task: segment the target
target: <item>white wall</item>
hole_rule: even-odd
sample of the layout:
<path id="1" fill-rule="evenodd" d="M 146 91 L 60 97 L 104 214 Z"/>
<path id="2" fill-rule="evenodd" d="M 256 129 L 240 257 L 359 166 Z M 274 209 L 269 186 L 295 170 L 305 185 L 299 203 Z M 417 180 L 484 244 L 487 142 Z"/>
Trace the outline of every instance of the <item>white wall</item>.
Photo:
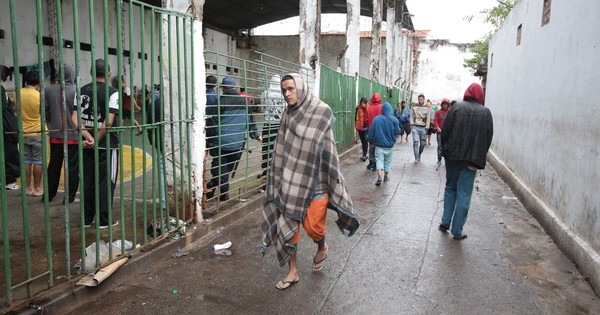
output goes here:
<path id="1" fill-rule="evenodd" d="M 469 53 L 469 44 L 460 44 L 450 43 L 446 40 L 421 40 L 419 44 L 418 51 L 419 55 L 416 70 L 416 80 L 413 84 L 415 93 L 414 94 L 415 101 L 418 94 L 424 94 L 426 99 L 430 99 L 434 104 L 440 102 L 444 98 L 460 101 L 463 97 L 465 90 L 471 83 L 475 82 L 479 83 L 480 79 L 472 74 L 472 70 L 463 67 L 464 60 L 472 57 L 472 53 Z"/>
<path id="2" fill-rule="evenodd" d="M 566 229 L 571 231 L 595 250 L 597 256 L 600 251 L 600 196 L 598 189 L 600 182 L 600 151 L 598 147 L 600 114 L 596 107 L 595 92 L 600 91 L 600 18 L 600 1 L 586 1 L 552 0 L 550 24 L 541 26 L 543 1 L 520 1 L 514 8 L 491 42 L 489 51 L 486 105 L 491 109 L 494 116 L 495 130 L 492 150 L 551 210 Z M 517 28 L 522 24 L 522 38 L 520 46 L 516 46 Z"/>

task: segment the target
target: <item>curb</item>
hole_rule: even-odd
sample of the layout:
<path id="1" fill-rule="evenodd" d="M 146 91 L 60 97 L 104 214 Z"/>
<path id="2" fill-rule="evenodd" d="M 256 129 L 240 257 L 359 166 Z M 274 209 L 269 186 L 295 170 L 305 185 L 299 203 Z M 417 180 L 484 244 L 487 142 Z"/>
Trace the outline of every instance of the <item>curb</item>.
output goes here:
<path id="1" fill-rule="evenodd" d="M 502 161 L 498 157 L 491 149 L 486 156 L 489 162 L 499 175 L 508 185 L 522 203 L 529 213 L 534 216 L 558 246 L 576 265 L 579 270 L 595 291 L 597 295 L 600 295 L 600 254 L 593 249 L 587 242 L 582 239 L 564 224 L 556 215 L 552 208 L 546 204 Z"/>

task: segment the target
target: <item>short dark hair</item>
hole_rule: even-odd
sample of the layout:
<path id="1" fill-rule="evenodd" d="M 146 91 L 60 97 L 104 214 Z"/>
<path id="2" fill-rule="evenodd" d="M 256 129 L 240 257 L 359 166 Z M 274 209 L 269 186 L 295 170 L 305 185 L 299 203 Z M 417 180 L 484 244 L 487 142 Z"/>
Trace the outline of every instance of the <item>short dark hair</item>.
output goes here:
<path id="1" fill-rule="evenodd" d="M 95 61 L 96 73 L 96 77 L 105 77 L 105 60 L 101 58 L 100 58 Z M 110 65 L 107 65 L 107 69 L 110 73 Z M 91 68 L 90 71 L 92 71 Z"/>
<path id="2" fill-rule="evenodd" d="M 25 81 L 27 85 L 38 85 L 40 82 L 39 72 L 37 71 L 30 71 L 28 72 L 27 72 L 25 77 Z"/>
<path id="3" fill-rule="evenodd" d="M 401 101 L 401 104 L 406 104 L 406 102 L 405 101 Z"/>
<path id="4" fill-rule="evenodd" d="M 286 75 L 282 78 L 281 82 L 288 80 L 294 80 L 294 78 L 290 75 Z"/>
<path id="5" fill-rule="evenodd" d="M 213 75 L 210 75 L 206 77 L 206 87 L 209 88 L 214 88 L 216 86 L 217 82 L 217 78 Z"/>
<path id="6" fill-rule="evenodd" d="M 425 98 L 424 94 L 420 94 L 419 93 L 418 98 L 422 98 L 420 97 Z"/>

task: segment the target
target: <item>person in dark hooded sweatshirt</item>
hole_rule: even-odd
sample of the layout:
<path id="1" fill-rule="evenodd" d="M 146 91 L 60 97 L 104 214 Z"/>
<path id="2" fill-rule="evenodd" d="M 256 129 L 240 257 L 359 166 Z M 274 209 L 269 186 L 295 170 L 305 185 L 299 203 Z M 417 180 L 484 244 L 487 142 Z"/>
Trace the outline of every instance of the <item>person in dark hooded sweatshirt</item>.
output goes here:
<path id="1" fill-rule="evenodd" d="M 484 100 L 484 93 L 480 84 L 472 83 L 465 92 L 463 102 L 459 102 L 452 106 L 446 117 L 442 130 L 441 138 L 442 154 L 445 160 L 446 170 L 446 183 L 444 197 L 444 209 L 439 229 L 443 231 L 451 230 L 454 239 L 460 240 L 466 238 L 467 234 L 463 233 L 463 227 L 466 221 L 470 204 L 477 169 L 484 169 L 486 165 L 486 155 L 492 142 L 493 132 L 493 120 L 490 110 L 482 105 Z"/>
<path id="2" fill-rule="evenodd" d="M 370 101 L 370 104 L 367 108 L 368 122 L 368 126 L 369 130 L 372 123 L 375 118 L 379 115 L 381 115 L 382 107 L 381 98 L 380 94 L 377 92 L 373 94 L 373 95 Z M 371 145 L 369 147 L 369 163 L 366 168 L 373 171 L 376 171 L 375 150 L 375 146 Z"/>
<path id="3" fill-rule="evenodd" d="M 382 113 L 373 120 L 368 136 L 369 143 L 375 146 L 375 155 L 378 178 L 375 184 L 377 186 L 381 185 L 383 172 L 385 174 L 383 181 L 387 182 L 389 179 L 389 173 L 391 169 L 393 148 L 400 133 L 400 127 L 398 119 L 393 114 L 391 105 L 387 102 L 382 105 Z"/>
<path id="4" fill-rule="evenodd" d="M 64 83 L 62 87 L 60 82 L 51 85 L 45 89 L 45 119 L 49 130 L 50 154 L 50 159 L 47 170 L 48 180 L 48 201 L 51 202 L 56 195 L 58 189 L 64 156 L 64 139 L 67 143 L 68 187 L 68 203 L 74 203 L 79 184 L 78 145 L 78 136 L 70 118 L 72 112 L 76 94 L 75 79 L 75 72 L 72 65 L 65 64 L 63 68 L 64 72 Z"/>

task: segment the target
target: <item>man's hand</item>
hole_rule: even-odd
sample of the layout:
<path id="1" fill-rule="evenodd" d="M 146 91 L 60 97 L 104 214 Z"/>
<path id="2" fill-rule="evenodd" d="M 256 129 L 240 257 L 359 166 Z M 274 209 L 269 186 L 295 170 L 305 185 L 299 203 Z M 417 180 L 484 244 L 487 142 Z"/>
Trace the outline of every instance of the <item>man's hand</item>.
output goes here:
<path id="1" fill-rule="evenodd" d="M 262 143 L 263 138 L 261 137 L 263 136 L 259 136 L 256 140 Z"/>
<path id="2" fill-rule="evenodd" d="M 83 140 L 82 146 L 85 148 L 92 148 L 94 145 L 95 141 L 93 137 L 88 131 L 84 129 L 82 132 L 82 136 Z"/>

